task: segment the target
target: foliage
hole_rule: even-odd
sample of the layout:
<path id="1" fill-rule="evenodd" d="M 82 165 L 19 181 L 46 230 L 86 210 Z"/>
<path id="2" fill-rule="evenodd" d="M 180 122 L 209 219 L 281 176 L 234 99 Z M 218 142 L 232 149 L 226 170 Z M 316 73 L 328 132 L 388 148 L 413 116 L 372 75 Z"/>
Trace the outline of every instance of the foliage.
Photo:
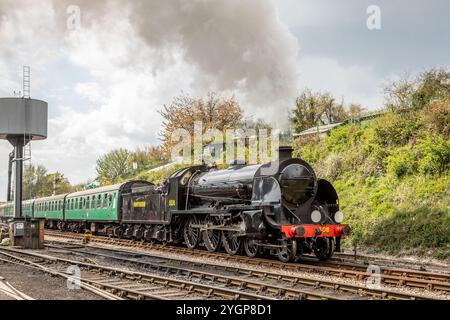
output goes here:
<path id="1" fill-rule="evenodd" d="M 97 160 L 97 166 L 96 170 L 98 175 L 97 179 L 104 185 L 118 183 L 132 177 L 141 172 L 163 164 L 167 162 L 165 155 L 161 147 L 149 147 L 142 149 L 138 149 L 134 151 L 130 151 L 125 149 L 116 149 L 104 155 Z"/>
<path id="2" fill-rule="evenodd" d="M 298 131 L 304 130 L 314 126 L 337 122 L 346 119 L 348 115 L 345 110 L 342 102 L 338 104 L 335 100 L 329 93 L 313 93 L 311 90 L 307 89 L 297 97 L 295 107 L 291 115 L 291 120 L 295 129 Z M 358 112 L 363 111 L 359 107 L 353 106 L 353 112 Z"/>
<path id="3" fill-rule="evenodd" d="M 73 189 L 68 179 L 64 177 L 64 175 L 58 172 L 54 173 L 49 173 L 45 167 L 41 165 L 31 165 L 25 167 L 23 178 L 23 199 L 31 199 L 50 196 L 54 194 L 62 194 L 67 193 L 72 191 Z"/>
<path id="4" fill-rule="evenodd" d="M 165 152 L 169 155 L 173 145 L 179 141 L 172 141 L 172 135 L 176 130 L 183 129 L 189 134 L 192 140 L 194 132 L 194 123 L 198 121 L 202 122 L 202 133 L 209 129 L 216 129 L 222 132 L 228 129 L 235 129 L 242 122 L 243 116 L 242 110 L 234 97 L 228 98 L 224 98 L 214 93 L 209 93 L 206 98 L 193 98 L 185 94 L 182 94 L 174 99 L 170 105 L 165 105 L 159 112 L 163 119 L 161 135 L 163 140 L 163 147 Z"/>
<path id="5" fill-rule="evenodd" d="M 114 150 L 104 155 L 97 160 L 97 165 L 96 170 L 98 175 L 98 179 L 107 184 L 112 184 L 116 183 L 121 179 L 125 179 L 131 172 L 130 152 L 127 149 L 120 149 Z"/>
<path id="6" fill-rule="evenodd" d="M 416 108 L 422 108 L 428 105 L 435 100 L 444 100 L 450 98 L 450 71 L 444 68 L 433 68 L 424 72 L 413 78 L 408 75 L 402 76 L 399 80 L 389 83 L 385 89 L 386 101 L 386 105 L 393 110 L 415 107 Z"/>
<path id="7" fill-rule="evenodd" d="M 294 154 L 303 158 L 312 164 L 319 176 L 333 182 L 339 194 L 341 208 L 346 214 L 346 222 L 352 226 L 352 235 L 343 242 L 348 246 L 355 245 L 372 248 L 376 251 L 387 251 L 391 253 L 415 253 L 431 255 L 441 258 L 450 258 L 450 105 L 448 81 L 448 72 L 434 70 L 424 73 L 411 82 L 396 83 L 390 90 L 393 94 L 390 101 L 393 110 L 376 119 L 356 124 L 347 124 L 331 130 L 325 138 L 299 138 L 294 145 Z M 403 109 L 407 105 L 411 109 Z"/>

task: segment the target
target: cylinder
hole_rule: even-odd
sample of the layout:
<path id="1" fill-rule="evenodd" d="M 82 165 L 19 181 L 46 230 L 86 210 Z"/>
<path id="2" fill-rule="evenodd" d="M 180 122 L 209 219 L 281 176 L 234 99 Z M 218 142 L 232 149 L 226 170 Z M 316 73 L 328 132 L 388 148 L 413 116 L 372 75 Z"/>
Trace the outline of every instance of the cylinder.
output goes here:
<path id="1" fill-rule="evenodd" d="M 44 140 L 47 136 L 47 124 L 48 106 L 46 102 L 34 99 L 14 98 L 0 98 L 0 139 L 8 139 L 9 137 L 20 136 L 25 136 L 33 140 Z"/>

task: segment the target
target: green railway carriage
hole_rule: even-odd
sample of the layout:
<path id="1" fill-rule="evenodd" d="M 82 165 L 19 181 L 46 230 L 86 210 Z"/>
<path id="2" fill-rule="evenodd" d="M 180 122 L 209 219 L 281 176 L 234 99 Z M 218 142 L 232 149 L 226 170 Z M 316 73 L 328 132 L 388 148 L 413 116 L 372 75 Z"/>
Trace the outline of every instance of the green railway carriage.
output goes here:
<path id="1" fill-rule="evenodd" d="M 65 198 L 67 194 L 62 194 L 64 195 L 60 195 L 44 198 L 36 199 L 34 203 L 34 218 L 44 218 L 47 220 L 63 220 L 64 216 Z"/>
<path id="2" fill-rule="evenodd" d="M 6 220 L 14 217 L 14 203 L 12 202 L 8 202 L 10 203 L 5 203 L 1 205 L 0 206 L 0 220 Z M 22 202 L 22 216 L 28 218 L 32 218 L 33 216 L 33 212 L 34 200 L 28 200 Z"/>
<path id="3" fill-rule="evenodd" d="M 117 184 L 115 185 L 109 186 L 68 194 L 66 198 L 65 220 L 70 221 L 70 220 L 87 221 L 111 221 L 115 222 L 119 220 L 119 210 L 118 202 L 120 189 L 123 184 Z"/>
<path id="4" fill-rule="evenodd" d="M 26 218 L 33 218 L 34 209 L 34 205 L 35 201 L 34 199 L 30 200 L 24 201 L 22 203 L 22 216 Z"/>
<path id="5" fill-rule="evenodd" d="M 2 221 L 5 217 L 6 205 L 7 205 L 6 203 L 2 203 L 1 205 L 0 203 L 0 221 Z"/>
<path id="6" fill-rule="evenodd" d="M 0 206 L 0 220 L 6 220 L 14 217 L 14 204 L 13 202 L 9 202 L 1 205 Z"/>
<path id="7" fill-rule="evenodd" d="M 149 185 L 149 183 L 145 181 L 130 181 L 109 186 L 68 194 L 66 198 L 65 219 L 67 221 L 81 221 L 104 222 L 117 222 L 121 220 L 122 208 L 122 196 L 123 194 L 132 192 L 133 188 L 137 188 Z"/>

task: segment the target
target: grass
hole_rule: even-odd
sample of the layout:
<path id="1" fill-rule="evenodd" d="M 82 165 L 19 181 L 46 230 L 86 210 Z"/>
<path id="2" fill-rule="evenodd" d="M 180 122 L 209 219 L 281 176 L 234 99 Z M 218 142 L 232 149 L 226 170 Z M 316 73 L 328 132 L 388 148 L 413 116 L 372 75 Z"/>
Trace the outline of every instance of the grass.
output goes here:
<path id="1" fill-rule="evenodd" d="M 331 181 L 338 191 L 341 208 L 346 215 L 346 222 L 352 226 L 352 235 L 344 241 L 343 245 L 349 247 L 356 245 L 374 251 L 392 254 L 414 254 L 434 257 L 441 259 L 450 259 L 450 141 L 448 135 L 435 128 L 433 121 L 437 118 L 442 122 L 442 114 L 431 114 L 426 108 L 405 114 L 388 114 L 374 121 L 360 124 L 349 124 L 333 130 L 327 137 L 320 139 L 297 140 L 295 146 L 295 155 L 302 157 L 313 165 L 319 177 L 325 178 Z"/>

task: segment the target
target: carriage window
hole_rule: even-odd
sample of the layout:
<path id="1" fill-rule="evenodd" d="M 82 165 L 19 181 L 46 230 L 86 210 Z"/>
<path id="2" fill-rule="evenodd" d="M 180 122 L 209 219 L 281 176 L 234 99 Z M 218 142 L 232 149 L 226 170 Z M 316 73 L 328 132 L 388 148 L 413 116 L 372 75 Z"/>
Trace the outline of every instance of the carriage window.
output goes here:
<path id="1" fill-rule="evenodd" d="M 104 194 L 103 197 L 103 208 L 107 208 L 107 194 Z"/>
<path id="2" fill-rule="evenodd" d="M 116 195 L 114 192 L 113 197 L 113 206 L 111 207 L 116 208 Z"/>
<path id="3" fill-rule="evenodd" d="M 111 207 L 112 203 L 112 195 L 110 194 L 108 194 L 108 207 Z"/>

